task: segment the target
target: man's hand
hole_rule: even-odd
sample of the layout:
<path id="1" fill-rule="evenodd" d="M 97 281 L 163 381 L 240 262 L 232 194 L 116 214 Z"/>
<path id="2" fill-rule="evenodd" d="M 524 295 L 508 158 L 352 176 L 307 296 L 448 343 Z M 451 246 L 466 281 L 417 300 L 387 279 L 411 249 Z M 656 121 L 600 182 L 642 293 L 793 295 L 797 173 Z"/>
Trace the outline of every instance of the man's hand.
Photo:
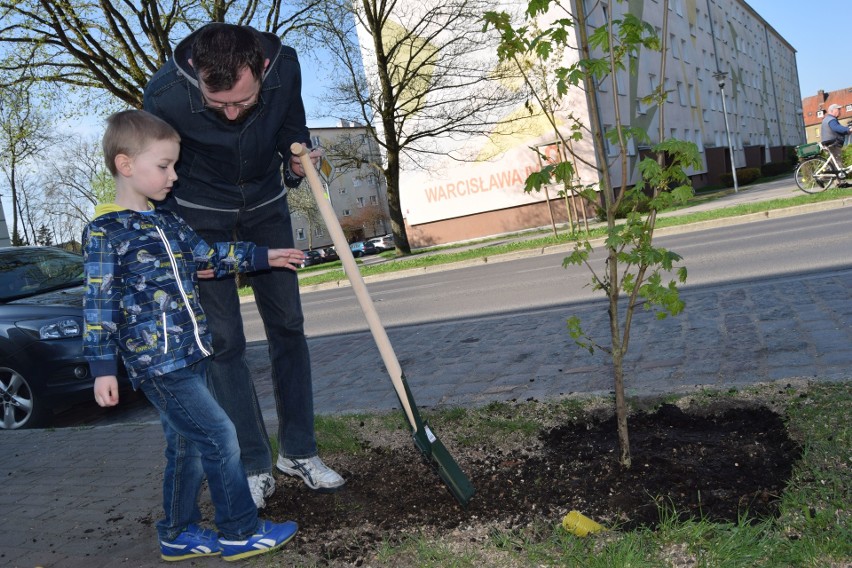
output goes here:
<path id="1" fill-rule="evenodd" d="M 196 274 L 198 279 L 213 279 L 215 275 L 215 270 L 211 268 L 212 269 L 208 269 L 198 270 Z"/>
<path id="2" fill-rule="evenodd" d="M 287 268 L 294 271 L 301 267 L 305 259 L 304 253 L 298 249 L 268 249 L 268 255 L 269 265 L 273 267 Z"/>
<path id="3" fill-rule="evenodd" d="M 306 173 L 298 157 L 294 156 L 291 156 L 290 163 L 290 172 L 300 177 L 305 177 Z M 314 166 L 317 167 L 324 153 L 322 148 L 315 148 L 310 151 L 309 155 Z"/>
<path id="4" fill-rule="evenodd" d="M 116 376 L 100 376 L 95 379 L 94 388 L 94 394 L 97 404 L 102 407 L 111 407 L 117 405 L 119 401 L 118 385 Z"/>

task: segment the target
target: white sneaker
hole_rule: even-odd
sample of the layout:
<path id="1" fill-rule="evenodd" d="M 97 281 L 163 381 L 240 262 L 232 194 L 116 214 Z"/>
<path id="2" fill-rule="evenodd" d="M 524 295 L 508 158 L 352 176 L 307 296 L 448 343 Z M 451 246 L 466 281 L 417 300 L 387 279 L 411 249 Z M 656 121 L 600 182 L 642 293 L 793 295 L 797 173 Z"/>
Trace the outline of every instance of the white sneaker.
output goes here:
<path id="1" fill-rule="evenodd" d="M 275 489 L 275 478 L 269 473 L 263 473 L 261 474 L 248 476 L 247 480 L 253 501 L 258 509 L 264 508 L 266 504 L 265 499 L 273 494 Z"/>
<path id="2" fill-rule="evenodd" d="M 290 459 L 279 455 L 276 465 L 277 469 L 286 474 L 300 477 L 310 489 L 323 493 L 331 493 L 337 491 L 346 481 L 333 470 L 326 466 L 318 456 L 302 459 Z"/>

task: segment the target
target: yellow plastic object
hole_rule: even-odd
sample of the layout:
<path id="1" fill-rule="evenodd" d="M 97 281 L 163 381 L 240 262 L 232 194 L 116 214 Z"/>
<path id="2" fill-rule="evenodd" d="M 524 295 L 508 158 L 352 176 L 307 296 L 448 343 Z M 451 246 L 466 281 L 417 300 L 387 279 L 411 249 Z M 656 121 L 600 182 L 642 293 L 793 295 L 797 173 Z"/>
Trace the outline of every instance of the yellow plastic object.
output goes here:
<path id="1" fill-rule="evenodd" d="M 565 530 L 579 537 L 585 537 L 591 534 L 605 530 L 605 527 L 575 510 L 568 513 L 562 521 L 562 525 Z"/>

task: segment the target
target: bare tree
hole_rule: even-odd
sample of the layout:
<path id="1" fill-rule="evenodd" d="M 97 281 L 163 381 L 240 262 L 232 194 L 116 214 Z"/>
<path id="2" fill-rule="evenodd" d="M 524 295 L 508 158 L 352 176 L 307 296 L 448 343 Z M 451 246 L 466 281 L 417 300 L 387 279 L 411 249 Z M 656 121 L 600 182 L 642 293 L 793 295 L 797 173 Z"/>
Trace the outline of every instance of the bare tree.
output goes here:
<path id="1" fill-rule="evenodd" d="M 23 178 L 39 154 L 53 142 L 52 132 L 53 126 L 43 109 L 36 106 L 29 92 L 28 84 L 20 83 L 0 90 L 0 170 L 3 174 L 11 195 L 13 220 L 12 225 L 12 235 L 20 235 L 19 220 L 22 208 L 19 200 Z M 34 232 L 28 232 L 25 228 L 23 236 L 29 241 L 35 236 Z"/>
<path id="2" fill-rule="evenodd" d="M 306 220 L 308 224 L 308 248 L 313 249 L 313 236 L 316 227 L 325 227 L 323 220 L 318 207 L 309 187 L 305 182 L 298 186 L 289 190 L 287 198 L 289 209 L 294 216 L 298 216 Z"/>
<path id="3" fill-rule="evenodd" d="M 96 137 L 86 138 L 78 136 L 71 136 L 66 139 L 58 149 L 56 158 L 44 167 L 43 198 L 44 196 L 43 213 L 49 221 L 58 242 L 63 243 L 80 240 L 83 228 L 93 215 L 95 205 L 100 202 L 108 202 L 114 199 L 114 182 L 104 163 L 100 142 Z"/>
<path id="4" fill-rule="evenodd" d="M 447 0 L 400 4 L 394 1 L 359 0 L 355 2 L 330 2 L 323 6 L 329 48 L 340 70 L 329 96 L 330 103 L 342 109 L 357 108 L 358 117 L 350 117 L 367 126 L 384 152 L 384 162 L 371 164 L 385 176 L 392 229 L 398 253 L 410 254 L 399 193 L 401 159 L 412 167 L 428 167 L 429 156 L 446 154 L 440 143 L 455 136 L 480 135 L 493 132 L 494 126 L 516 102 L 517 94 L 510 86 L 510 66 L 501 66 L 494 57 L 495 44 L 482 33 L 482 14 L 493 4 L 485 0 Z M 363 66 L 358 54 L 361 49 L 356 38 L 360 35 L 364 48 Z M 463 160 L 472 158 L 456 154 L 455 159 Z"/>
<path id="5" fill-rule="evenodd" d="M 0 89 L 19 83 L 32 81 L 53 88 L 57 86 L 86 91 L 89 96 L 106 95 L 107 100 L 118 100 L 131 107 L 142 108 L 142 92 L 149 78 L 172 54 L 173 44 L 203 24 L 213 21 L 250 25 L 286 38 L 290 44 L 304 44 L 306 31 L 313 25 L 312 15 L 320 0 L 265 1 L 249 0 L 240 3 L 224 0 L 197 1 L 167 0 L 135 0 L 87 2 L 72 2 L 61 0 L 0 0 L 0 73 L 7 72 L 6 80 L 0 82 Z"/>

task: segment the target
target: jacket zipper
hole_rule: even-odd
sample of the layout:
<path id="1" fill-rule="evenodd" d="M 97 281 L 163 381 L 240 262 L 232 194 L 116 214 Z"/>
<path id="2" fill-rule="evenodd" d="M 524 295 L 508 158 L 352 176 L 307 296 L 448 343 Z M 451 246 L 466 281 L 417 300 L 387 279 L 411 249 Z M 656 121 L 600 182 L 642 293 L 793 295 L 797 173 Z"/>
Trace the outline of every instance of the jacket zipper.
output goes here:
<path id="1" fill-rule="evenodd" d="M 168 353 L 169 348 L 168 347 L 168 343 L 167 320 L 167 313 L 164 307 L 162 314 L 163 335 L 164 337 L 164 353 Z"/>
<path id="2" fill-rule="evenodd" d="M 190 314 L 196 341 L 199 348 L 206 357 L 212 354 L 205 349 L 201 340 L 199 331 L 195 315 L 190 306 L 190 302 L 183 287 L 179 273 L 176 260 L 172 250 L 164 233 L 159 226 L 154 225 L 160 237 L 164 244 L 175 276 L 175 280 L 187 310 Z M 165 325 L 165 309 L 163 313 L 164 334 L 167 336 L 167 331 Z"/>

